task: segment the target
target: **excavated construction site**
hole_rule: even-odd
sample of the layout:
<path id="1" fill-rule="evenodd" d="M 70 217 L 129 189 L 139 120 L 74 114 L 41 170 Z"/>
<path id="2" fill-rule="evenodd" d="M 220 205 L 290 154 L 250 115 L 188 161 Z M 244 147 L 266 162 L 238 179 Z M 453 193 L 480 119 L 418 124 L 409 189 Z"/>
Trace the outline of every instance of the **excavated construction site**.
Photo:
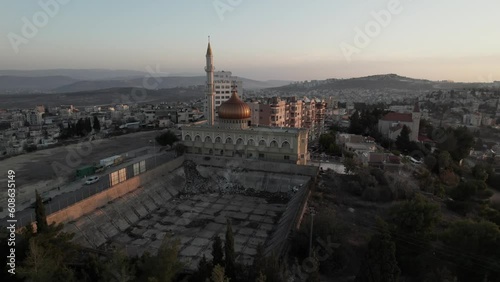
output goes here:
<path id="1" fill-rule="evenodd" d="M 178 239 L 180 243 L 180 258 L 186 265 L 187 269 L 195 269 L 203 254 L 210 260 L 213 237 L 219 235 L 224 243 L 227 219 L 231 221 L 234 237 L 237 260 L 242 263 L 252 263 L 258 244 L 263 244 L 267 253 L 279 253 L 284 251 L 290 233 L 300 221 L 309 192 L 309 188 L 313 183 L 317 173 L 317 168 L 304 166 L 256 161 L 249 162 L 224 159 L 207 159 L 192 157 L 187 157 L 181 166 L 152 180 L 133 191 L 112 201 L 88 214 L 65 224 L 65 230 L 76 233 L 74 241 L 86 247 L 104 250 L 123 249 L 131 256 L 140 255 L 145 252 L 156 253 L 165 238 Z"/>

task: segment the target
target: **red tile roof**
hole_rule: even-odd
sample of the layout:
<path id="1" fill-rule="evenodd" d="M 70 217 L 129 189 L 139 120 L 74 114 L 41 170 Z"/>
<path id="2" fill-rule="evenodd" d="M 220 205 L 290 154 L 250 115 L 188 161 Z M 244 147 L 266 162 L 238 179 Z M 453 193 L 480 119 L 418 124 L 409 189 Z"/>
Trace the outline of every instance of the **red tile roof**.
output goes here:
<path id="1" fill-rule="evenodd" d="M 411 122 L 413 121 L 411 113 L 401 113 L 391 112 L 387 114 L 380 120 L 388 121 L 399 122 Z"/>

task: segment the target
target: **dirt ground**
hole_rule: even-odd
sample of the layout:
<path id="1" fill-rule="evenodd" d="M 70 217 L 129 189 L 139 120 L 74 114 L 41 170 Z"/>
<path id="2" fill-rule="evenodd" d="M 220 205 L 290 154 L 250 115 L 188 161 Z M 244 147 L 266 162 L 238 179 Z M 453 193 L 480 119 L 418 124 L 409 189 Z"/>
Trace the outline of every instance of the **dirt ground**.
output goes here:
<path id="1" fill-rule="evenodd" d="M 37 151 L 9 158 L 1 161 L 0 183 L 7 183 L 7 170 L 15 170 L 15 182 L 17 191 L 16 202 L 20 203 L 31 201 L 33 197 L 35 189 L 42 193 L 64 185 L 70 175 L 74 175 L 76 169 L 84 165 L 89 165 L 95 163 L 104 158 L 120 154 L 143 147 L 150 146 L 149 140 L 152 140 L 161 131 L 149 131 L 129 134 L 105 139 L 97 140 Z M 2 207 L 6 207 L 7 189 L 6 184 L 1 188 L 0 201 Z"/>

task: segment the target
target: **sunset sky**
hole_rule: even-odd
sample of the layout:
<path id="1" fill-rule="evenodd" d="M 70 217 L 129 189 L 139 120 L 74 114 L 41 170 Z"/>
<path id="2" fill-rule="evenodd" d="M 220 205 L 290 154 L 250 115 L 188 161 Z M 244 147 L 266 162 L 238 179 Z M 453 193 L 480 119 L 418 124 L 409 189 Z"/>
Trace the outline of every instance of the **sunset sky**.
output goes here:
<path id="1" fill-rule="evenodd" d="M 433 0 L 336 0 L 273 0 L 198 0 L 194 1 L 65 0 L 43 26 L 28 39 L 23 35 L 24 17 L 33 24 L 35 14 L 43 21 L 43 9 L 39 3 L 59 2 L 52 0 L 34 1 L 2 1 L 0 5 L 0 69 L 18 69 L 93 68 L 145 70 L 145 67 L 159 65 L 162 72 L 171 74 L 202 75 L 208 34 L 211 38 L 216 70 L 231 70 L 234 75 L 261 80 L 274 79 L 301 80 L 356 77 L 375 74 L 394 73 L 411 77 L 436 80 L 479 81 L 500 80 L 500 0 Z M 375 30 L 366 45 L 360 48 L 355 44 L 356 28 L 363 30 L 375 22 L 373 14 L 391 14 L 391 19 L 381 25 L 379 31 Z M 340 48 L 346 44 L 358 48 L 348 61 Z"/>

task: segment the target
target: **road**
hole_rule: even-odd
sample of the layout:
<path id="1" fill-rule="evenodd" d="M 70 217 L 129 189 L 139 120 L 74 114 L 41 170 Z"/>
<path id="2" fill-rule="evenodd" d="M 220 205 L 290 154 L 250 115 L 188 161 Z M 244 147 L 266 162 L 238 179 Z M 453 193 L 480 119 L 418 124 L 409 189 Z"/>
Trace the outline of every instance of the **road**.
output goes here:
<path id="1" fill-rule="evenodd" d="M 53 199 L 45 205 L 47 215 L 65 208 L 73 204 L 86 198 L 109 188 L 109 181 L 107 175 L 112 172 L 132 164 L 138 161 L 138 159 L 134 159 L 127 163 L 114 167 L 109 168 L 99 176 L 101 179 L 97 182 L 89 185 L 85 185 L 83 180 L 79 180 L 71 183 L 66 186 L 62 186 L 60 190 L 58 189 L 49 192 L 49 196 Z M 35 217 L 34 208 L 30 207 L 31 203 L 16 207 L 18 210 L 16 213 L 17 225 L 18 227 L 27 225 L 29 223 L 34 221 Z M 175 158 L 174 152 L 168 152 L 156 155 L 156 162 L 150 162 L 158 166 Z M 139 158 L 140 160 L 145 159 L 151 160 L 155 158 L 154 154 Z M 0 220 L 0 226 L 6 226 L 7 222 L 5 217 Z"/>
<path id="2" fill-rule="evenodd" d="M 40 193 L 51 191 L 51 193 L 59 187 L 66 185 L 73 185 L 67 181 L 73 178 L 77 168 L 86 165 L 97 163 L 102 159 L 115 155 L 119 155 L 142 147 L 151 146 L 149 141 L 154 139 L 155 136 L 159 135 L 163 131 L 146 131 L 109 138 L 48 149 L 33 152 L 9 158 L 1 161 L 0 183 L 7 183 L 7 170 L 14 170 L 16 174 L 16 206 L 28 206 L 34 199 L 36 189 Z M 0 190 L 0 206 L 4 209 L 0 213 L 0 217 L 6 216 L 7 199 L 6 184 Z"/>

